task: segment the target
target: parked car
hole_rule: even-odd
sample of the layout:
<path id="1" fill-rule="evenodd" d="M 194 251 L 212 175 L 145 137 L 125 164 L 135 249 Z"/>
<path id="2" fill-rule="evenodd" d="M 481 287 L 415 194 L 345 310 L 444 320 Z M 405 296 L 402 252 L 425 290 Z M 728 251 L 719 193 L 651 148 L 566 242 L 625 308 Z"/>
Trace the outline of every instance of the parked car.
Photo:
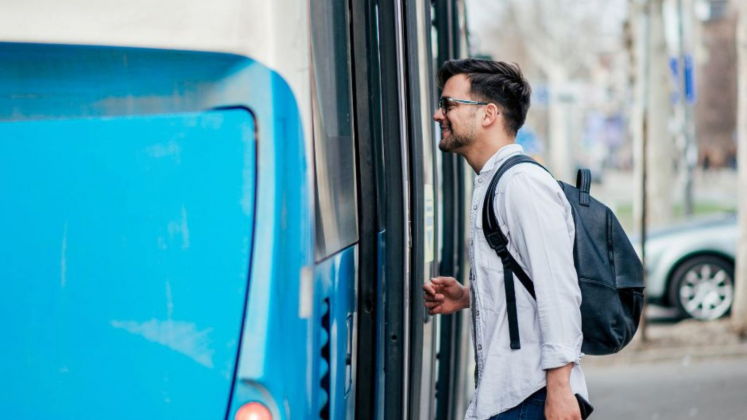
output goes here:
<path id="1" fill-rule="evenodd" d="M 734 298 L 734 266 L 737 242 L 737 219 L 735 213 L 727 213 L 705 218 L 698 218 L 662 229 L 654 230 L 646 237 L 646 291 L 649 302 L 663 306 L 676 308 L 681 316 L 695 318 L 701 320 L 713 320 L 729 314 Z M 633 242 L 640 255 L 640 238 L 632 238 Z"/>

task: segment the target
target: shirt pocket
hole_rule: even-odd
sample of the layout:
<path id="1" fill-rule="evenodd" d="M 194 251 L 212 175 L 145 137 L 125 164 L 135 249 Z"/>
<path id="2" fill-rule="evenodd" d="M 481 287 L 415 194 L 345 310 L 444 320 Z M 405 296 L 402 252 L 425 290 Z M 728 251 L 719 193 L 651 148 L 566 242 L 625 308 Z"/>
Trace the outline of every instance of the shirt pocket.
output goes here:
<path id="1" fill-rule="evenodd" d="M 495 251 L 490 247 L 481 229 L 479 229 L 477 235 L 478 237 L 476 241 L 477 249 L 476 249 L 478 257 L 477 265 L 483 269 L 500 274 L 503 272 L 503 267 L 502 262 Z"/>

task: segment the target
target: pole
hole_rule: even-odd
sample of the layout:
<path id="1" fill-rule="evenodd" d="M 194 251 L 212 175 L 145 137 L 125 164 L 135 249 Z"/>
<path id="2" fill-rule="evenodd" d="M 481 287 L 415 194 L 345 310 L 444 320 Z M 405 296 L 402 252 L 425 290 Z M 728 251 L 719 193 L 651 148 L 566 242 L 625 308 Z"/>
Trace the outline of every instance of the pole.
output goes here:
<path id="1" fill-rule="evenodd" d="M 739 184 L 738 228 L 737 253 L 735 272 L 735 299 L 732 314 L 732 322 L 738 334 L 743 338 L 747 338 L 747 73 L 747 23 L 747 4 L 735 0 L 732 4 L 738 9 L 737 41 L 738 67 L 738 120 L 737 124 L 738 144 L 738 170 Z"/>
<path id="2" fill-rule="evenodd" d="M 678 53 L 678 88 L 679 92 L 678 99 L 679 110 L 678 115 L 681 144 L 681 169 L 684 173 L 684 186 L 683 202 L 684 215 L 689 216 L 693 215 L 693 175 L 694 167 L 693 150 L 692 119 L 690 107 L 687 102 L 687 78 L 685 77 L 686 65 L 686 56 L 684 22 L 685 17 L 683 9 L 683 0 L 677 0 Z"/>
<path id="3" fill-rule="evenodd" d="M 645 289 L 646 283 L 646 240 L 647 236 L 646 221 L 647 212 L 646 210 L 647 202 L 646 195 L 647 165 L 646 151 L 647 147 L 647 136 L 644 134 L 642 142 L 643 153 L 642 162 L 642 179 L 643 185 L 642 204 L 643 206 L 641 219 L 641 254 L 643 277 L 643 284 Z M 646 312 L 648 304 L 647 295 L 644 294 L 644 299 L 641 319 L 640 323 L 641 339 L 645 344 L 648 340 L 647 333 L 647 317 Z M 647 126 L 647 117 L 644 113 L 643 120 L 643 128 L 645 133 Z"/>
<path id="4" fill-rule="evenodd" d="M 638 32 L 639 54 L 640 59 L 637 65 L 637 78 L 638 90 L 637 95 L 641 105 L 638 109 L 640 121 L 640 137 L 641 193 L 640 234 L 641 239 L 640 248 L 643 267 L 644 288 L 646 284 L 646 251 L 647 229 L 647 204 L 648 152 L 648 106 L 650 72 L 650 14 L 651 2 L 647 0 L 639 0 L 637 5 L 639 22 Z M 647 319 L 646 312 L 648 300 L 644 297 L 643 309 L 639 328 L 642 342 L 648 342 L 647 329 Z"/>

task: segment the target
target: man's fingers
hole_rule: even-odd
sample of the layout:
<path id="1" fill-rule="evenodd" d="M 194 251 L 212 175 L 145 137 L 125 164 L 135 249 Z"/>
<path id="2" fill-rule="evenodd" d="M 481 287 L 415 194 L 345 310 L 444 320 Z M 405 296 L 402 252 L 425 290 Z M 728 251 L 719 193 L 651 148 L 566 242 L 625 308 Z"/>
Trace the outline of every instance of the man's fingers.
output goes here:
<path id="1" fill-rule="evenodd" d="M 440 304 L 439 306 L 437 306 L 428 310 L 428 314 L 431 315 L 436 315 L 440 313 L 441 313 L 442 307 Z"/>
<path id="2" fill-rule="evenodd" d="M 445 297 L 443 294 L 439 294 L 431 295 L 426 294 L 423 299 L 429 302 L 440 302 L 444 301 Z"/>
<path id="3" fill-rule="evenodd" d="M 431 279 L 431 283 L 444 287 L 448 287 L 453 285 L 456 281 L 454 278 L 450 277 L 436 277 Z"/>
<path id="4" fill-rule="evenodd" d="M 426 308 L 431 309 L 441 305 L 442 303 L 443 302 L 433 301 L 428 301 L 424 304 Z"/>
<path id="5" fill-rule="evenodd" d="M 434 285 L 430 283 L 427 283 L 423 285 L 423 289 L 426 293 L 426 296 L 431 295 L 435 295 L 436 293 Z"/>

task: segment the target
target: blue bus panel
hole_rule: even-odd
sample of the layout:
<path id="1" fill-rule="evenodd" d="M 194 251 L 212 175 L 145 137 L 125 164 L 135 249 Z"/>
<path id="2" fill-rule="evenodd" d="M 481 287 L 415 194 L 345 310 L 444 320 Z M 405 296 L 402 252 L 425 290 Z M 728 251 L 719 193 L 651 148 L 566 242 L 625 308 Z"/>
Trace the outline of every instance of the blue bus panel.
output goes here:
<path id="1" fill-rule="evenodd" d="M 214 370 L 222 375 L 231 368 L 222 364 L 224 352 L 237 351 L 231 387 L 224 400 L 220 404 L 211 399 L 202 398 L 194 401 L 196 408 L 184 418 L 211 418 L 227 416 L 232 419 L 241 406 L 252 401 L 258 401 L 267 406 L 275 419 L 312 417 L 319 414 L 319 387 L 310 386 L 321 356 L 309 351 L 321 328 L 312 315 L 318 308 L 309 299 L 314 299 L 313 251 L 313 220 L 310 177 L 312 173 L 307 160 L 307 149 L 297 101 L 289 85 L 276 71 L 249 57 L 222 53 L 101 46 L 7 43 L 0 42 L 0 124 L 29 124 L 14 126 L 23 129 L 50 124 L 46 134 L 48 144 L 36 139 L 41 155 L 31 154 L 32 146 L 28 146 L 24 157 L 7 156 L 10 146 L 2 145 L 2 162 L 14 162 L 13 171 L 24 165 L 30 165 L 37 170 L 20 173 L 3 172 L 2 194 L 0 216 L 3 220 L 0 244 L 0 262 L 6 265 L 0 275 L 0 287 L 9 288 L 5 283 L 20 283 L 19 278 L 5 276 L 20 265 L 4 263 L 11 259 L 24 258 L 26 263 L 44 252 L 56 255 L 57 264 L 61 265 L 61 249 L 66 223 L 52 210 L 42 215 L 39 209 L 24 211 L 14 196 L 24 186 L 35 188 L 30 182 L 46 173 L 48 166 L 62 173 L 62 163 L 48 163 L 53 159 L 45 154 L 60 149 L 61 134 L 68 129 L 67 123 L 79 122 L 75 129 L 81 140 L 102 130 L 102 122 L 132 118 L 136 120 L 152 115 L 154 119 L 191 115 L 197 119 L 203 113 L 218 109 L 249 109 L 253 119 L 245 131 L 254 137 L 256 159 L 245 164 L 244 180 L 256 179 L 256 190 L 243 190 L 241 197 L 231 201 L 229 205 L 246 204 L 245 197 L 251 197 L 253 214 L 246 217 L 256 220 L 252 231 L 244 232 L 242 226 L 230 233 L 252 238 L 244 244 L 247 257 L 243 270 L 248 270 L 248 289 L 244 289 L 248 298 L 242 314 L 239 310 L 231 321 L 240 332 L 235 348 L 223 348 L 215 326 L 185 318 L 183 291 L 176 291 L 176 280 L 169 278 L 173 302 L 173 321 L 193 322 L 196 333 L 211 329 L 206 337 L 210 339 Z M 125 130 L 125 123 L 111 132 L 121 144 L 113 151 L 100 150 L 99 160 L 87 161 L 60 153 L 66 164 L 80 166 L 65 176 L 49 171 L 49 177 L 70 180 L 74 173 L 96 187 L 87 194 L 78 194 L 77 208 L 63 209 L 55 203 L 58 208 L 69 212 L 86 211 L 90 202 L 95 210 L 103 208 L 105 203 L 95 203 L 100 192 L 109 193 L 103 182 L 114 182 L 110 172 L 115 168 L 124 171 L 154 158 L 146 153 L 127 167 L 113 152 L 128 156 L 123 137 L 127 130 L 131 136 L 126 140 L 134 147 L 144 141 L 151 128 Z M 203 163 L 186 166 L 186 149 L 173 148 L 171 142 L 150 149 L 163 162 L 180 160 L 176 167 L 182 169 L 179 188 L 192 187 L 191 193 L 203 197 L 206 191 L 196 187 L 202 182 L 216 181 L 220 188 L 231 188 L 218 182 L 219 174 L 235 168 L 219 154 L 202 153 Z M 9 399 L 22 394 L 18 391 L 4 392 L 17 385 L 30 387 L 39 377 L 32 364 L 11 368 L 12 361 L 0 362 L 0 374 L 12 375 L 10 379 L 0 380 L 0 412 L 16 414 L 18 407 L 38 407 L 40 402 L 37 394 L 28 394 L 22 402 Z M 163 301 L 158 308 L 137 317 L 133 315 L 102 320 L 103 324 L 125 336 L 148 335 L 143 328 L 160 331 L 159 327 L 142 327 L 147 321 L 168 319 L 165 279 L 159 285 L 137 284 L 150 294 L 158 289 Z M 84 396 L 95 385 L 81 382 L 67 384 L 69 389 L 61 398 L 76 394 L 76 398 L 46 409 L 45 413 L 56 413 L 52 418 L 76 417 L 81 419 L 103 417 L 93 408 L 103 408 L 106 401 L 90 401 L 96 394 Z M 50 325 L 42 326 L 40 318 L 26 317 L 31 309 L 5 306 L 12 298 L 6 295 L 0 301 L 3 305 L 0 315 L 14 314 L 10 321 L 18 324 L 7 345 L 17 349 L 4 349 L 3 356 L 21 354 L 27 343 L 16 339 L 20 333 L 42 328 L 51 331 L 59 326 L 56 319 L 45 319 Z M 177 190 L 164 186 L 156 195 L 151 178 L 146 185 L 144 175 L 140 179 L 144 187 L 123 198 L 108 197 L 109 202 L 126 203 L 126 198 L 145 194 L 160 201 L 152 205 L 169 209 L 164 241 L 172 236 L 174 241 L 181 238 L 181 206 L 169 207 L 169 194 Z M 28 254 L 12 242 L 32 241 L 27 238 L 8 238 L 7 232 L 22 216 L 28 218 L 52 216 L 50 221 L 39 220 L 36 225 L 50 225 L 50 238 Z M 190 247 L 190 256 L 194 256 L 197 234 L 195 223 L 234 223 L 231 212 L 222 210 L 224 202 L 215 201 L 216 206 L 203 216 L 185 205 Z M 96 377 L 101 393 L 121 394 L 120 403 L 133 404 L 129 389 L 124 390 L 117 381 L 118 369 L 111 372 L 104 370 Z M 138 387 L 151 398 L 167 398 L 160 394 L 165 375 L 142 375 Z M 189 299 L 207 298 L 214 293 L 242 294 L 237 285 L 230 286 L 211 280 L 215 289 L 205 293 L 200 286 L 189 289 Z M 201 306 L 206 322 L 224 311 L 233 310 L 233 303 L 225 304 L 223 300 L 213 300 Z M 139 418 L 171 418 L 184 412 L 164 412 L 162 407 L 175 402 L 170 396 L 169 401 L 141 408 L 147 414 Z M 69 253 L 73 251 L 72 237 L 79 234 L 70 218 L 67 222 L 66 284 L 70 284 L 73 267 Z M 154 264 L 164 258 L 145 250 L 138 260 L 129 257 L 129 264 Z M 61 188 L 53 195 L 34 198 L 40 205 L 49 206 L 65 191 Z M 98 302 L 100 290 L 92 287 L 84 299 Z M 105 348 L 109 339 L 120 335 L 100 337 L 96 344 Z M 26 236 L 36 231 L 33 223 L 25 221 Z M 206 131 L 217 133 L 227 126 L 216 124 Z M 79 342 L 86 345 L 86 333 L 77 329 Z M 213 252 L 222 253 L 224 244 L 215 241 Z M 47 346 L 47 354 L 52 355 L 64 348 Z M 210 369 L 181 354 L 184 358 L 202 369 Z M 112 269 L 123 271 L 124 262 L 111 265 Z M 188 129 L 200 128 L 202 123 L 196 120 Z M 188 258 L 189 264 L 199 264 L 200 258 Z M 33 176 L 29 181 L 6 177 Z M 15 380 L 23 375 L 37 379 L 23 379 L 16 385 Z M 191 385 L 204 379 L 193 377 L 189 381 Z M 108 242 L 97 242 L 96 248 L 103 248 Z M 209 394 L 224 392 L 211 387 Z M 119 329 L 111 325 L 112 320 L 118 321 Z M 185 379 L 170 376 L 168 381 Z M 142 218 L 141 223 L 157 223 Z M 137 366 L 144 371 L 154 367 Z M 4 187 L 12 183 L 13 192 Z M 134 245 L 130 236 L 128 250 Z M 150 341 L 149 345 L 167 347 Z M 129 407 L 122 415 L 133 413 Z M 177 177 L 172 177 L 169 182 L 177 183 Z M 37 386 L 42 393 L 50 390 Z M 107 176 L 93 176 L 98 171 Z M 46 400 L 59 397 L 45 395 Z M 0 142 L 7 137 L 3 131 Z M 19 236 L 20 226 L 13 234 Z M 167 246 L 179 247 L 166 241 Z M 128 266 L 130 275 L 135 270 Z M 88 241 L 87 249 L 94 246 Z M 90 313 L 91 317 L 102 314 Z"/>
<path id="2" fill-rule="evenodd" d="M 316 298 L 315 306 L 319 308 L 314 315 L 319 327 L 315 348 L 319 358 L 318 374 L 313 376 L 318 378 L 315 382 L 320 391 L 319 398 L 320 417 L 338 420 L 354 417 L 354 400 L 355 400 L 352 369 L 354 320 L 357 310 L 357 293 L 356 295 L 358 250 L 357 245 L 345 249 L 318 264 L 315 268 Z"/>
<path id="3" fill-rule="evenodd" d="M 0 350 L 0 401 L 4 418 L 109 419 L 157 418 L 161 419 L 218 418 L 225 416 L 231 396 L 242 326 L 252 251 L 256 174 L 255 125 L 252 115 L 243 108 L 202 113 L 11 122 L 0 123 L 0 209 L 0 316 L 5 332 Z"/>

